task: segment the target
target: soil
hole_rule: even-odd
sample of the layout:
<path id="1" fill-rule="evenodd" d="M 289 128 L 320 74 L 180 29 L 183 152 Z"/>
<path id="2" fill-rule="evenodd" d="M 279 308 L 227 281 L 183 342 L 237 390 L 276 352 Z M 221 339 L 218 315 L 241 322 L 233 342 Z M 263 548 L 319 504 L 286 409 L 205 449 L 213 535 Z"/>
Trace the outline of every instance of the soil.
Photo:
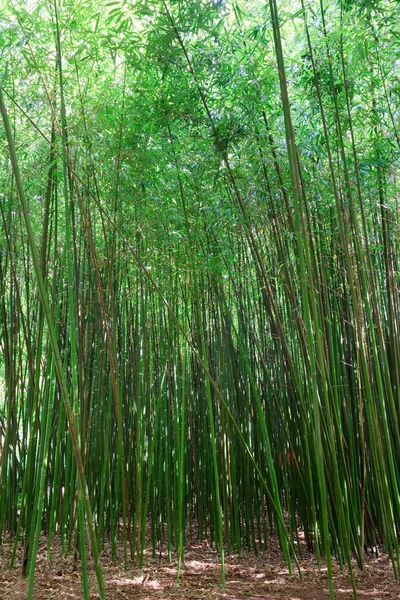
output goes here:
<path id="1" fill-rule="evenodd" d="M 110 556 L 103 552 L 102 562 L 108 600 L 237 600 L 254 599 L 277 600 L 324 600 L 329 598 L 326 569 L 323 565 L 319 571 L 315 556 L 304 554 L 300 561 L 302 580 L 297 573 L 290 576 L 286 565 L 283 561 L 276 540 L 271 540 L 268 551 L 257 554 L 226 555 L 226 589 L 222 590 L 220 584 L 220 568 L 218 554 L 206 543 L 188 544 L 185 554 L 185 565 L 181 573 L 180 583 L 176 584 L 176 560 L 169 564 L 165 555 L 154 558 L 150 549 L 146 551 L 144 568 L 140 571 L 135 563 L 130 563 L 125 572 L 122 567 L 122 561 L 112 562 Z M 59 542 L 54 542 L 51 562 L 46 561 L 46 543 L 44 539 L 40 546 L 36 568 L 34 600 L 80 600 L 82 596 L 79 566 L 75 566 L 71 556 L 60 559 Z M 365 567 L 362 572 L 354 565 L 359 600 L 400 600 L 400 582 L 394 579 L 392 566 L 387 556 L 382 554 L 365 554 Z M 0 547 L 0 600 L 25 600 L 27 596 L 27 581 L 21 576 L 22 554 L 18 556 L 14 570 L 8 570 L 12 547 L 11 541 L 6 539 Z M 349 600 L 353 598 L 350 581 L 347 570 L 342 573 L 336 565 L 334 571 L 335 597 L 339 600 Z M 97 599 L 95 573 L 90 572 L 91 600 Z"/>

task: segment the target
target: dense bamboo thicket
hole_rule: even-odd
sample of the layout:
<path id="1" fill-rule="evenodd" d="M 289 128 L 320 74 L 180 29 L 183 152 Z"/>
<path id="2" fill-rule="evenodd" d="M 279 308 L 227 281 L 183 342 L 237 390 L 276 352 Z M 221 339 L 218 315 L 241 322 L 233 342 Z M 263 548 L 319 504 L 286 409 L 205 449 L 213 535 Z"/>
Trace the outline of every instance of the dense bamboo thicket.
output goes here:
<path id="1" fill-rule="evenodd" d="M 353 557 L 362 568 L 365 549 L 383 545 L 399 576 L 400 480 L 400 374 L 399 303 L 400 5 L 395 0 L 231 1 L 105 1 L 4 2 L 0 26 L 2 128 L 0 138 L 0 534 L 15 539 L 13 561 L 18 548 L 24 547 L 24 570 L 32 592 L 39 537 L 45 532 L 49 559 L 54 536 L 61 540 L 62 553 L 77 552 L 81 558 L 84 598 L 89 597 L 87 572 L 94 560 L 101 598 L 105 596 L 99 555 L 110 541 L 112 556 L 142 562 L 146 544 L 177 558 L 179 577 L 187 535 L 209 540 L 219 549 L 224 582 L 224 551 L 265 550 L 272 534 L 277 535 L 290 571 L 296 568 L 300 531 L 309 549 L 328 566 L 330 590 L 333 596 L 332 560 L 351 570 Z"/>

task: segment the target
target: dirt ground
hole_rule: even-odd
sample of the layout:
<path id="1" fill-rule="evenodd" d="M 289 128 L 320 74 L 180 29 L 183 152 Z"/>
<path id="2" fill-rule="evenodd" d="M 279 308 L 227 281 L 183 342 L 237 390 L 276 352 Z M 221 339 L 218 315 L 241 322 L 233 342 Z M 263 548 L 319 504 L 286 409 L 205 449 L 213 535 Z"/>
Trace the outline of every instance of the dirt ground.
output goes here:
<path id="1" fill-rule="evenodd" d="M 150 550 L 146 552 L 145 565 L 141 572 L 132 562 L 124 572 L 121 561 L 113 563 L 105 552 L 102 557 L 103 570 L 106 583 L 107 600 L 203 600 L 235 600 L 254 599 L 277 600 L 324 600 L 328 598 L 326 569 L 318 570 L 315 556 L 308 555 L 301 558 L 302 580 L 297 574 L 290 576 L 276 542 L 272 540 L 268 551 L 255 556 L 251 553 L 226 556 L 226 589 L 221 591 L 219 559 L 214 550 L 207 544 L 189 544 L 185 554 L 185 563 L 179 584 L 176 583 L 176 561 L 169 564 L 165 556 L 153 558 Z M 82 598 L 80 571 L 75 569 L 72 557 L 60 559 L 58 544 L 54 542 L 54 551 L 51 563 L 47 562 L 45 556 L 45 541 L 39 550 L 35 582 L 34 600 L 78 600 Z M 379 557 L 366 555 L 364 572 L 355 568 L 359 600 L 391 600 L 400 599 L 400 582 L 394 579 L 391 565 L 387 557 L 381 553 Z M 0 548 L 0 600 L 25 600 L 27 596 L 27 582 L 21 575 L 21 556 L 17 559 L 15 568 L 12 572 L 8 568 L 12 543 L 6 540 Z M 339 600 L 349 600 L 353 597 L 349 577 L 335 566 L 335 597 Z M 89 573 L 93 600 L 98 598 L 94 573 Z"/>

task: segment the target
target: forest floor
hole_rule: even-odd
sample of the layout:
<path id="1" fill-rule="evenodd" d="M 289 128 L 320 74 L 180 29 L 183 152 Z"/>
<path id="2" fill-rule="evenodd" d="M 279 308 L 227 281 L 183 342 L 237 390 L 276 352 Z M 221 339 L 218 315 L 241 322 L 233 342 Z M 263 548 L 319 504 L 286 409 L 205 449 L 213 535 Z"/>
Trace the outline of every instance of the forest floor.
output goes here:
<path id="1" fill-rule="evenodd" d="M 153 559 L 151 550 L 146 551 L 145 564 L 141 572 L 133 562 L 123 571 L 122 562 L 112 562 L 108 555 L 103 553 L 102 560 L 108 600 L 242 600 L 247 599 L 284 600 L 328 600 L 328 590 L 326 568 L 319 571 L 314 555 L 304 554 L 300 561 L 302 572 L 302 581 L 297 574 L 290 576 L 276 541 L 272 540 L 267 551 L 256 556 L 252 552 L 226 556 L 226 590 L 222 591 L 220 585 L 220 570 L 218 554 L 207 543 L 188 544 L 185 555 L 185 566 L 182 570 L 180 584 L 176 584 L 176 561 L 169 564 L 165 555 Z M 54 541 L 54 553 L 51 563 L 46 561 L 46 543 L 44 539 L 39 551 L 36 571 L 34 600 L 80 600 L 82 596 L 79 566 L 75 568 L 72 556 L 60 559 L 58 541 Z M 381 553 L 378 557 L 366 554 L 364 571 L 355 569 L 359 600 L 394 600 L 400 598 L 400 582 L 394 579 L 391 565 L 386 555 Z M 8 568 L 12 547 L 11 542 L 5 540 L 0 548 L 0 600 L 25 600 L 27 596 L 27 582 L 21 575 L 21 556 L 17 559 L 15 568 L 12 572 Z M 335 597 L 339 600 L 348 600 L 352 598 L 351 584 L 347 572 L 342 573 L 335 566 Z M 97 599 L 95 576 L 91 571 L 90 580 L 92 592 L 91 600 Z"/>

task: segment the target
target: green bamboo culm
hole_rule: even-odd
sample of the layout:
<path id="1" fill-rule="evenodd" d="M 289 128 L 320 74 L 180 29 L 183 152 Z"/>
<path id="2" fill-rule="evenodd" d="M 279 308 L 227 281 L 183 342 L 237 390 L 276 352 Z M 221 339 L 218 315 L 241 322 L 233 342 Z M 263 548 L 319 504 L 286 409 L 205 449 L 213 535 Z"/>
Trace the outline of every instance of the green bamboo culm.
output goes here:
<path id="1" fill-rule="evenodd" d="M 62 398 L 65 407 L 74 454 L 85 508 L 96 575 L 101 600 L 105 600 L 105 590 L 96 534 L 89 498 L 89 494 L 79 445 L 79 441 L 69 396 L 68 389 L 58 345 L 56 334 L 42 273 L 40 260 L 29 215 L 29 208 L 25 196 L 11 129 L 3 95 L 2 86 L 0 86 L 0 107 L 14 176 L 24 220 L 30 250 L 32 257 L 41 302 L 45 316 L 53 355 L 55 363 L 55 368 Z"/>
<path id="2" fill-rule="evenodd" d="M 331 547 L 329 537 L 327 499 L 327 492 L 324 468 L 324 459 L 322 443 L 320 403 L 317 379 L 317 354 L 322 368 L 324 358 L 319 337 L 320 324 L 318 319 L 313 278 L 310 272 L 310 249 L 308 245 L 308 238 L 305 228 L 305 217 L 303 209 L 303 198 L 293 126 L 291 115 L 280 32 L 279 19 L 276 1 L 272 0 L 269 2 L 280 85 L 285 127 L 287 149 L 294 202 L 294 218 L 295 230 L 298 252 L 299 276 L 301 283 L 301 294 L 307 340 L 309 366 L 311 403 L 314 423 L 314 436 L 319 489 L 322 518 L 322 536 L 327 563 L 328 572 L 329 592 L 331 600 L 334 598 L 331 552 Z M 327 392 L 326 381 L 323 381 L 323 391 Z M 314 340 L 314 331 L 317 336 Z"/>

